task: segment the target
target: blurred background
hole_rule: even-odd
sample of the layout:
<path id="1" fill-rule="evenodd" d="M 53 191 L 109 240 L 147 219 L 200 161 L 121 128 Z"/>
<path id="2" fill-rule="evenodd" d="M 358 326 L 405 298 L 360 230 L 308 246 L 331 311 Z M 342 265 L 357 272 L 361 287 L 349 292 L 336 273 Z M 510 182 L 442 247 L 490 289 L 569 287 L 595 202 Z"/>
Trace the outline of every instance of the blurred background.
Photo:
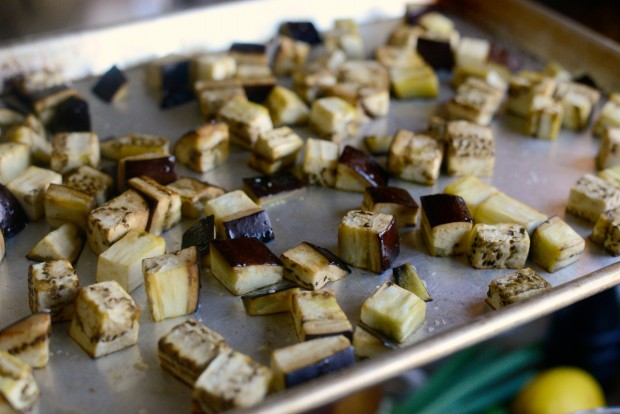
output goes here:
<path id="1" fill-rule="evenodd" d="M 37 36 L 42 34 L 74 31 L 123 23 L 136 20 L 149 18 L 212 4 L 243 0 L 1 0 L 0 5 L 0 43 L 19 38 Z M 539 0 L 537 1 L 572 18 L 620 43 L 620 3 L 616 0 Z"/>

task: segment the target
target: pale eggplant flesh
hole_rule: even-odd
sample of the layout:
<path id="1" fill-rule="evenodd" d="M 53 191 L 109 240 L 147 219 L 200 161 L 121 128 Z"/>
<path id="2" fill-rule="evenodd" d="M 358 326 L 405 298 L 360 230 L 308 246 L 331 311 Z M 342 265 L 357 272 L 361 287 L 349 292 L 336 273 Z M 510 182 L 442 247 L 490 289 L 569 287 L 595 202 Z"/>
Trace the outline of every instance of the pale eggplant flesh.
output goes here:
<path id="1" fill-rule="evenodd" d="M 346 263 L 328 249 L 306 241 L 307 242 L 303 242 L 312 248 L 325 257 L 328 261 L 330 265 L 334 265 L 350 274 L 351 270 Z"/>

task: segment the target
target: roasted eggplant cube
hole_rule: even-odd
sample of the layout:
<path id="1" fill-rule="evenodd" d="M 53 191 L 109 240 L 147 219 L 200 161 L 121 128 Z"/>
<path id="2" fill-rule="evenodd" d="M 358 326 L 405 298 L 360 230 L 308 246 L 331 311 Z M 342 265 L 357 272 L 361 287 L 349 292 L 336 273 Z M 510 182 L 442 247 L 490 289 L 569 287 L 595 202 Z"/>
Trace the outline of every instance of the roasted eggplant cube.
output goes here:
<path id="1" fill-rule="evenodd" d="M 182 248 L 184 249 L 194 246 L 198 249 L 198 253 L 201 259 L 201 266 L 209 266 L 209 255 L 210 247 L 209 245 L 211 241 L 215 240 L 216 235 L 214 219 L 214 215 L 210 215 L 195 223 L 187 230 L 183 233 L 182 240 Z"/>
<path id="2" fill-rule="evenodd" d="M 417 40 L 417 51 L 424 59 L 427 62 L 435 69 L 444 69 L 451 70 L 455 63 L 454 56 L 450 39 L 435 38 L 428 36 L 420 36 Z"/>
<path id="3" fill-rule="evenodd" d="M 333 291 L 299 291 L 293 295 L 292 302 L 292 316 L 299 341 L 305 341 L 328 336 L 344 335 L 350 339 L 352 338 L 352 326 L 347 317 L 339 305 Z"/>
<path id="4" fill-rule="evenodd" d="M 52 157 L 50 163 L 51 169 L 63 174 L 82 165 L 86 165 L 96 168 L 99 166 L 99 139 L 95 133 L 91 132 L 69 132 L 54 135 L 52 139 Z"/>
<path id="5" fill-rule="evenodd" d="M 410 291 L 406 290 L 395 284 L 386 282 L 369 298 L 363 303 L 361 310 L 361 321 L 369 327 L 380 332 L 401 343 L 418 328 L 424 323 L 426 311 L 426 303 Z"/>
<path id="6" fill-rule="evenodd" d="M 12 414 L 28 412 L 33 408 L 40 394 L 40 392 L 33 374 L 33 368 L 27 363 L 5 351 L 0 351 L 0 409 L 7 414 Z"/>
<path id="7" fill-rule="evenodd" d="M 20 123 L 12 125 L 3 132 L 3 141 L 18 143 L 29 145 L 31 154 L 34 160 L 47 165 L 50 161 L 52 148 L 50 143 L 47 138 L 47 133 L 43 124 L 35 115 L 31 114 L 25 117 Z"/>
<path id="8" fill-rule="evenodd" d="M 50 312 L 52 322 L 59 322 L 68 321 L 73 318 L 75 306 L 75 301 L 80 285 L 77 274 L 71 264 L 68 260 L 60 259 L 30 265 L 28 271 L 28 280 L 29 302 L 30 310 L 34 313 L 45 311 Z"/>
<path id="9" fill-rule="evenodd" d="M 208 215 L 214 215 L 218 237 L 230 239 L 244 237 L 255 237 L 264 242 L 271 241 L 274 237 L 272 226 L 266 211 L 261 208 L 253 201 L 241 190 L 236 190 L 210 200 L 205 204 L 205 213 Z"/>
<path id="10" fill-rule="evenodd" d="M 276 78 L 271 75 L 271 70 L 267 66 L 255 68 L 251 68 L 248 72 L 247 77 L 243 79 L 241 71 L 244 67 L 242 64 L 239 68 L 237 76 L 240 78 L 248 101 L 261 104 L 265 101 L 276 84 Z M 260 72 L 262 68 L 269 75 L 258 76 L 253 73 L 257 68 Z"/>
<path id="11" fill-rule="evenodd" d="M 399 187 L 379 186 L 381 187 L 367 187 L 365 190 L 361 210 L 392 215 L 395 219 L 398 227 L 415 226 L 419 215 L 419 206 L 407 190 Z"/>
<path id="12" fill-rule="evenodd" d="M 246 408 L 257 404 L 262 401 L 268 392 L 272 381 L 272 374 L 270 369 L 254 361 L 248 356 L 228 348 L 219 353 L 210 363 L 195 383 L 192 399 L 192 413 L 218 413 L 237 408 Z"/>
<path id="13" fill-rule="evenodd" d="M 262 207 L 283 202 L 290 198 L 301 195 L 305 190 L 305 184 L 291 173 L 276 173 L 278 174 L 243 179 L 244 191 L 249 195 L 252 200 Z"/>
<path id="14" fill-rule="evenodd" d="M 303 141 L 293 130 L 288 127 L 280 127 L 260 134 L 252 150 L 253 153 L 270 161 L 276 161 L 292 155 L 296 155 L 301 149 L 303 145 Z"/>
<path id="15" fill-rule="evenodd" d="M 271 367 L 274 377 L 274 389 L 279 390 L 287 389 L 354 364 L 355 360 L 354 350 L 350 342 L 346 337 L 340 335 L 326 338 L 320 338 L 274 350 L 271 356 Z"/>
<path id="16" fill-rule="evenodd" d="M 580 178 L 571 188 L 566 209 L 568 212 L 584 219 L 592 223 L 596 222 L 601 214 L 620 205 L 620 192 L 617 186 L 591 174 L 586 174 Z"/>
<path id="17" fill-rule="evenodd" d="M 535 96 L 532 101 L 532 105 L 527 115 L 525 127 L 525 134 L 542 139 L 551 140 L 557 139 L 562 123 L 564 108 L 561 102 L 557 101 L 550 97 L 546 96 Z"/>
<path id="18" fill-rule="evenodd" d="M 86 230 L 88 214 L 97 206 L 97 202 L 94 196 L 85 192 L 64 185 L 50 184 L 44 196 L 44 207 L 46 220 L 49 225 L 53 227 L 58 227 L 66 223 L 72 223 L 78 225 L 81 229 Z"/>
<path id="19" fill-rule="evenodd" d="M 31 165 L 31 157 L 30 148 L 27 144 L 8 142 L 0 143 L 0 183 L 5 185 L 25 171 Z"/>
<path id="20" fill-rule="evenodd" d="M 495 140 L 491 129 L 465 121 L 453 121 L 448 124 L 446 131 L 447 140 L 446 157 L 447 173 L 452 176 L 470 175 L 481 176 L 493 176 L 495 160 Z"/>
<path id="21" fill-rule="evenodd" d="M 139 328 L 140 309 L 129 294 L 115 281 L 107 281 L 80 288 L 75 301 L 75 313 L 70 325 L 69 336 L 93 358 L 97 358 L 124 349 L 137 343 Z"/>
<path id="22" fill-rule="evenodd" d="M 163 137 L 136 133 L 109 139 L 100 143 L 100 150 L 101 156 L 108 159 L 117 160 L 130 156 L 155 152 L 165 154 L 169 154 L 169 138 Z"/>
<path id="23" fill-rule="evenodd" d="M 265 104 L 269 110 L 273 123 L 275 126 L 304 124 L 307 120 L 310 111 L 308 107 L 296 93 L 282 86 L 276 85 L 271 91 L 267 99 Z"/>
<path id="24" fill-rule="evenodd" d="M 468 248 L 468 238 L 473 226 L 473 221 L 464 200 L 460 197 L 446 194 L 435 194 L 421 197 L 422 214 L 421 223 L 421 227 L 422 237 L 429 252 L 432 256 L 446 256 L 462 254 L 466 252 Z"/>
<path id="25" fill-rule="evenodd" d="M 192 387 L 200 375 L 214 358 L 227 346 L 225 338 L 218 333 L 193 319 L 190 319 L 177 325 L 158 341 L 158 352 L 160 363 L 162 368 Z"/>
<path id="26" fill-rule="evenodd" d="M 301 289 L 291 286 L 290 282 L 282 281 L 284 282 L 273 285 L 261 290 L 242 296 L 242 301 L 246 310 L 249 315 L 254 316 L 282 313 L 290 313 L 292 309 L 292 296 Z"/>
<path id="27" fill-rule="evenodd" d="M 193 59 L 193 66 L 194 76 L 197 81 L 204 80 L 219 81 L 233 78 L 237 71 L 237 65 L 235 59 L 231 56 L 221 53 L 206 53 L 208 54 L 200 55 Z"/>
<path id="28" fill-rule="evenodd" d="M 167 186 L 178 194 L 181 198 L 182 205 L 181 210 L 183 217 L 192 218 L 198 218 L 204 214 L 204 206 L 207 201 L 225 194 L 226 191 L 221 187 L 189 177 L 182 177 Z"/>
<path id="29" fill-rule="evenodd" d="M 184 104 L 193 100 L 194 96 L 191 85 L 191 67 L 190 60 L 182 60 L 165 64 L 160 66 L 161 76 L 161 96 L 159 105 L 161 109 L 167 109 Z"/>
<path id="30" fill-rule="evenodd" d="M 69 187 L 93 195 L 96 200 L 98 205 L 104 204 L 108 199 L 112 190 L 114 180 L 111 176 L 96 169 L 88 166 L 81 166 L 64 178 L 64 185 Z"/>
<path id="31" fill-rule="evenodd" d="M 131 230 L 103 253 L 98 258 L 96 277 L 97 282 L 109 281 L 111 280 L 116 281 L 126 292 L 131 292 L 141 285 L 144 281 L 142 266 L 142 260 L 148 258 L 163 255 L 166 249 L 165 239 L 144 231 L 136 230 Z"/>
<path id="32" fill-rule="evenodd" d="M 366 358 L 372 358 L 391 350 L 392 348 L 386 345 L 386 342 L 358 325 L 354 331 L 352 343 L 353 344 L 355 356 L 361 359 Z"/>
<path id="33" fill-rule="evenodd" d="M 387 166 L 388 171 L 393 175 L 402 179 L 426 185 L 433 185 L 438 178 L 443 156 L 443 146 L 441 142 L 427 135 L 413 133 L 413 132 L 401 129 L 397 133 L 390 147 Z"/>
<path id="34" fill-rule="evenodd" d="M 353 266 L 371 271 L 375 273 L 381 273 L 390 267 L 392 262 L 398 255 L 400 251 L 398 229 L 394 217 L 389 215 L 358 210 L 348 211 L 338 226 L 338 256 L 345 262 Z"/>
<path id="35" fill-rule="evenodd" d="M 224 163 L 228 159 L 229 151 L 229 127 L 225 123 L 219 122 L 214 122 L 202 126 L 183 135 L 175 145 L 174 152 L 179 162 L 187 166 L 194 171 L 203 173 L 211 170 Z"/>
<path id="36" fill-rule="evenodd" d="M 548 272 L 552 273 L 569 265 L 578 261 L 585 248 L 585 240 L 563 220 L 556 216 L 550 218 L 537 227 L 532 236 L 531 249 L 531 259 Z M 593 233 L 592 240 L 596 242 L 596 238 Z M 595 233 L 599 222 L 597 221 L 594 232 Z"/>
<path id="37" fill-rule="evenodd" d="M 298 245 L 288 250 L 281 254 L 280 259 L 284 266 L 284 277 L 306 289 L 315 290 L 319 290 L 326 284 L 340 279 L 352 272 L 347 265 L 335 255 L 327 249 L 308 242 L 303 242 Z"/>
<path id="38" fill-rule="evenodd" d="M 227 102 L 220 110 L 218 114 L 218 119 L 228 124 L 231 141 L 245 149 L 251 149 L 261 133 L 272 129 L 273 125 L 267 108 L 259 104 L 238 99 L 234 99 Z"/>
<path id="39" fill-rule="evenodd" d="M 604 105 L 593 126 L 594 135 L 598 136 L 602 136 L 607 128 L 620 128 L 620 94 L 612 94 L 609 99 Z"/>
<path id="40" fill-rule="evenodd" d="M 77 260 L 84 244 L 84 237 L 82 229 L 74 223 L 64 223 L 61 226 L 47 234 L 30 250 L 26 257 L 31 260 L 42 261 L 47 261 L 65 259 L 72 263 Z"/>
<path id="41" fill-rule="evenodd" d="M 142 263 L 142 271 L 145 283 L 145 287 L 152 319 L 156 322 L 169 318 L 190 314 L 196 311 L 198 305 L 199 283 L 198 250 L 194 246 L 174 252 L 144 259 Z"/>
<path id="42" fill-rule="evenodd" d="M 557 83 L 555 79 L 547 77 L 543 74 L 535 72 L 524 71 L 512 76 L 509 85 L 508 93 L 507 110 L 514 114 L 525 118 L 528 114 L 531 108 L 535 96 L 551 96 L 556 88 Z"/>
<path id="43" fill-rule="evenodd" d="M 620 255 L 620 208 L 616 207 L 601 214 L 596 222 L 591 236 L 591 240 L 598 245 L 605 248 L 607 252 L 614 256 Z"/>
<path id="44" fill-rule="evenodd" d="M 474 216 L 479 205 L 491 196 L 499 192 L 500 191 L 475 176 L 468 175 L 457 179 L 446 186 L 443 193 L 459 196 L 464 200 L 471 214 Z"/>
<path id="45" fill-rule="evenodd" d="M 62 176 L 54 171 L 34 166 L 30 166 L 27 170 L 7 184 L 7 188 L 16 198 L 30 220 L 36 221 L 43 217 L 45 213 L 44 202 L 44 196 L 46 191 L 50 184 L 62 184 Z"/>
<path id="46" fill-rule="evenodd" d="M 336 179 L 334 184 L 335 188 L 347 191 L 364 192 L 365 188 L 369 186 L 385 186 L 388 182 L 388 173 L 370 156 L 364 152 L 347 145 L 344 149 L 338 161 Z"/>
<path id="47" fill-rule="evenodd" d="M 439 83 L 438 76 L 430 66 L 424 65 L 409 67 L 395 67 L 390 70 L 391 87 L 396 97 L 400 99 L 423 98 L 436 98 L 439 94 Z"/>
<path id="48" fill-rule="evenodd" d="M 503 90 L 499 89 L 485 80 L 473 77 L 469 77 L 458 87 L 456 92 L 452 99 L 447 104 L 447 112 L 450 119 L 459 120 L 465 120 L 484 126 L 489 125 L 498 110 L 504 95 Z"/>
<path id="49" fill-rule="evenodd" d="M 170 229 L 180 222 L 182 217 L 181 210 L 182 205 L 181 198 L 178 194 L 169 188 L 156 182 L 156 181 L 146 176 L 132 178 L 128 182 L 128 186 L 139 192 L 150 205 L 149 222 L 147 228 L 149 232 L 159 236 L 162 232 Z"/>
<path id="50" fill-rule="evenodd" d="M 519 224 L 526 228 L 527 232 L 531 235 L 538 226 L 548 218 L 545 214 L 517 200 L 502 193 L 498 192 L 490 196 L 477 207 L 474 219 L 476 223 L 496 224 L 505 223 L 510 223 Z"/>
<path id="51" fill-rule="evenodd" d="M 532 297 L 552 288 L 551 284 L 535 272 L 530 268 L 525 268 L 513 273 L 494 279 L 489 285 L 486 302 L 490 307 L 496 310 L 513 303 Z"/>
<path id="52" fill-rule="evenodd" d="M 530 245 L 530 239 L 526 230 L 523 226 L 516 224 L 494 224 L 494 225 L 478 223 L 473 228 L 470 238 L 470 247 L 467 256 L 472 266 L 479 269 L 492 268 L 496 269 L 501 268 L 518 269 L 523 268 L 528 256 Z"/>
<path id="53" fill-rule="evenodd" d="M 149 218 L 149 208 L 145 199 L 137 192 L 133 190 L 127 190 L 127 191 L 91 211 L 88 216 L 87 240 L 90 248 L 96 254 L 100 254 L 106 250 L 129 231 L 133 229 L 138 230 L 145 230 L 147 226 Z"/>
<path id="54" fill-rule="evenodd" d="M 602 135 L 598 153 L 596 159 L 596 164 L 598 169 L 602 169 L 611 168 L 620 164 L 620 128 L 607 128 L 605 132 Z"/>
<path id="55" fill-rule="evenodd" d="M 295 71 L 292 76 L 293 78 L 294 91 L 308 104 L 316 100 L 321 94 L 324 88 L 337 83 L 337 77 L 332 69 L 323 67 L 315 64 L 311 66 L 302 68 Z M 339 51 L 333 52 L 332 57 L 338 57 L 337 62 L 337 67 L 346 60 L 346 55 Z"/>
<path id="56" fill-rule="evenodd" d="M 89 106 L 87 101 L 77 96 L 72 96 L 59 103 L 56 107 L 53 116 L 47 125 L 50 133 L 55 134 L 65 132 L 87 132 L 92 130 L 91 125 L 91 120 Z"/>
<path id="57" fill-rule="evenodd" d="M 249 163 L 253 167 L 266 174 L 273 174 L 284 169 L 289 168 L 295 164 L 299 153 L 303 145 L 303 140 L 288 127 L 280 127 L 260 134 L 253 148 Z"/>
<path id="58" fill-rule="evenodd" d="M 317 139 L 308 138 L 306 142 L 302 169 L 302 173 L 306 181 L 310 184 L 317 184 L 326 187 L 333 187 L 335 183 L 339 156 L 339 148 L 337 144 Z"/>
<path id="59" fill-rule="evenodd" d="M 0 330 L 0 351 L 7 352 L 12 355 L 17 357 L 29 365 L 34 368 L 42 368 L 47 365 L 49 358 L 49 339 L 52 329 L 51 317 L 49 312 L 41 312 L 26 317 Z"/>
<path id="60" fill-rule="evenodd" d="M 283 266 L 277 257 L 259 240 L 255 238 L 238 238 L 226 240 L 215 240 L 210 243 L 210 250 L 211 270 L 214 276 L 234 295 L 242 295 L 281 281 L 283 276 Z"/>
<path id="61" fill-rule="evenodd" d="M 279 36 L 277 48 L 272 64 L 275 75 L 280 76 L 290 76 L 293 71 L 305 64 L 310 51 L 310 47 L 307 43 L 301 42 L 286 36 Z"/>
<path id="62" fill-rule="evenodd" d="M 121 100 L 126 96 L 127 90 L 127 79 L 123 73 L 118 67 L 114 65 L 107 72 L 102 75 L 92 89 L 93 94 L 100 98 L 103 101 L 109 103 L 117 102 Z"/>
<path id="63" fill-rule="evenodd" d="M 176 166 L 176 160 L 174 155 L 167 155 L 156 153 L 146 153 L 143 154 L 125 157 L 119 160 L 117 168 L 117 185 L 119 191 L 123 191 L 128 180 L 135 177 L 147 176 L 160 184 L 165 185 L 169 184 L 177 179 Z"/>
<path id="64" fill-rule="evenodd" d="M 356 109 L 350 104 L 341 98 L 335 97 L 327 97 L 318 99 L 313 102 L 309 118 L 309 123 L 313 130 L 321 137 L 335 142 L 339 142 L 356 134 L 358 129 L 358 115 Z"/>
<path id="65" fill-rule="evenodd" d="M 0 185 L 0 230 L 4 238 L 9 238 L 20 232 L 26 225 L 28 221 L 27 215 L 17 199 L 8 188 L 1 184 Z"/>
<path id="66" fill-rule="evenodd" d="M 200 107 L 200 111 L 205 120 L 214 120 L 217 116 L 221 108 L 228 102 L 235 99 L 248 100 L 245 91 L 238 81 L 238 85 L 219 86 L 215 87 L 211 86 L 201 89 L 197 93 Z"/>

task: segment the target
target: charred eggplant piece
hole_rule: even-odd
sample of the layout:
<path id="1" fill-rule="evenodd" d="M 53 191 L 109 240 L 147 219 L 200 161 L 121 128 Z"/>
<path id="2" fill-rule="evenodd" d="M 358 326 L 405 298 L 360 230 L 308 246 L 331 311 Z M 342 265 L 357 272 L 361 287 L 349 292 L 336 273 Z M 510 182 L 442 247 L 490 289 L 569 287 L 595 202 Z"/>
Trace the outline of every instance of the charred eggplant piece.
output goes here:
<path id="1" fill-rule="evenodd" d="M 352 338 L 352 326 L 347 317 L 339 305 L 333 291 L 299 291 L 293 295 L 292 304 L 292 315 L 299 341 L 305 341 L 322 337 L 331 336 L 343 335 L 350 339 Z"/>
<path id="2" fill-rule="evenodd" d="M 184 232 L 182 238 L 182 248 L 187 248 L 193 246 L 197 248 L 203 266 L 207 266 L 210 246 L 210 242 L 214 240 L 216 235 L 214 220 L 214 216 L 210 215 L 197 222 Z"/>
<path id="3" fill-rule="evenodd" d="M 416 225 L 419 212 L 419 206 L 406 189 L 398 187 L 380 186 L 382 187 L 367 187 L 364 193 L 364 197 L 361 208 L 362 210 L 394 215 L 398 227 L 412 226 Z"/>

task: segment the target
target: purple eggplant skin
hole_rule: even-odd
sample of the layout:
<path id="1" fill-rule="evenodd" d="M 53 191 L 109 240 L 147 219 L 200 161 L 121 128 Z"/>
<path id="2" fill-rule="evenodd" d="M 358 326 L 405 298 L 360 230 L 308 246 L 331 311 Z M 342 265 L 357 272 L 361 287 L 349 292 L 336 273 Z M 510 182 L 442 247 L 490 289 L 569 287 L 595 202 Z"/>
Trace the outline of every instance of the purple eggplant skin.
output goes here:
<path id="1" fill-rule="evenodd" d="M 382 186 L 386 186 L 388 183 L 389 176 L 383 167 L 368 154 L 351 146 L 346 145 L 339 159 L 339 163 L 344 164 L 356 172 L 366 180 L 372 187 Z"/>
<path id="2" fill-rule="evenodd" d="M 224 230 L 227 238 L 229 239 L 257 237 L 261 242 L 268 242 L 274 239 L 274 233 L 267 213 L 265 210 L 261 210 L 254 213 L 228 221 L 223 223 Z"/>
<path id="3" fill-rule="evenodd" d="M 186 248 L 196 246 L 201 257 L 208 255 L 209 251 L 210 242 L 215 240 L 215 231 L 214 216 L 210 215 L 193 224 L 182 236 L 182 249 Z"/>
<path id="4" fill-rule="evenodd" d="M 291 38 L 295 40 L 307 43 L 313 46 L 321 44 L 323 42 L 321 36 L 313 23 L 309 21 L 298 21 L 294 22 L 286 22 L 280 26 L 279 32 L 283 35 Z"/>
<path id="5" fill-rule="evenodd" d="M 449 40 L 439 40 L 423 37 L 419 37 L 417 45 L 417 52 L 435 69 L 443 69 L 450 70 L 454 67 L 455 63 L 452 47 Z"/>
<path id="6" fill-rule="evenodd" d="M 0 184 L 0 229 L 5 238 L 9 238 L 17 234 L 24 229 L 28 221 L 27 217 L 20 204 L 14 196 L 4 185 Z"/>
<path id="7" fill-rule="evenodd" d="M 355 359 L 353 347 L 351 346 L 324 359 L 307 366 L 285 374 L 285 387 L 289 388 L 327 374 L 352 365 L 355 363 Z"/>
<path id="8" fill-rule="evenodd" d="M 71 96 L 60 103 L 56 107 L 55 114 L 47 127 L 52 134 L 66 132 L 85 132 L 92 131 L 89 105 L 87 101 L 81 98 L 75 96 Z"/>
<path id="9" fill-rule="evenodd" d="M 119 68 L 114 65 L 101 77 L 92 89 L 92 92 L 98 97 L 105 102 L 110 103 L 114 100 L 118 93 L 127 83 L 127 78 Z"/>
<path id="10" fill-rule="evenodd" d="M 166 185 L 177 180 L 176 165 L 175 155 L 163 155 L 160 157 L 148 159 L 125 160 L 125 175 L 124 180 L 127 181 L 131 178 L 145 175 L 153 179 L 162 185 Z"/>
<path id="11" fill-rule="evenodd" d="M 213 240 L 210 247 L 216 249 L 222 257 L 231 267 L 262 266 L 283 266 L 278 257 L 261 241 L 255 237 L 241 237 L 241 238 L 218 240 Z"/>
<path id="12" fill-rule="evenodd" d="M 468 222 L 473 223 L 473 220 L 464 200 L 461 197 L 447 194 L 434 194 L 420 197 L 422 206 L 431 227 L 432 228 L 441 225 L 457 222 Z"/>

